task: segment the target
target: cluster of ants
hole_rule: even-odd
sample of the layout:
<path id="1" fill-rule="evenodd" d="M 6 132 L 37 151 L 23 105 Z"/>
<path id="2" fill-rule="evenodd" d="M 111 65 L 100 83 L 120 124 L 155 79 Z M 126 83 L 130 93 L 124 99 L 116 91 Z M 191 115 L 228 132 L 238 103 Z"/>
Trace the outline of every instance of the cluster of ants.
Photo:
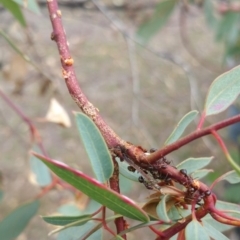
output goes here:
<path id="1" fill-rule="evenodd" d="M 174 186 L 174 182 L 171 177 L 167 171 L 167 167 L 170 165 L 171 167 L 176 168 L 175 166 L 171 166 L 171 161 L 164 157 L 159 160 L 153 164 L 141 163 L 139 167 L 129 165 L 128 168 L 129 171 L 133 172 L 137 171 L 141 173 L 141 175 L 138 179 L 139 182 L 144 184 L 147 189 L 154 190 L 152 189 L 160 190 L 162 186 Z M 184 178 L 184 181 L 180 181 L 178 182 L 187 189 L 184 193 L 184 202 L 190 204 L 194 201 L 199 204 L 202 199 L 211 195 L 211 190 L 202 191 L 199 187 L 198 181 L 193 179 L 191 175 L 188 175 L 186 169 L 180 169 L 179 172 Z M 150 149 L 150 154 L 156 150 L 154 149 Z"/>

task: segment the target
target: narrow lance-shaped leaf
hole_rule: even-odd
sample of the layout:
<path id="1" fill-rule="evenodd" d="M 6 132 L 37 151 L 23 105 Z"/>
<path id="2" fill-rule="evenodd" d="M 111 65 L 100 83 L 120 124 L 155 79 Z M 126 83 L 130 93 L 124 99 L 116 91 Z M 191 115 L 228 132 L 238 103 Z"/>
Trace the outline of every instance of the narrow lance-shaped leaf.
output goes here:
<path id="1" fill-rule="evenodd" d="M 48 223 L 53 225 L 64 226 L 68 224 L 70 224 L 80 220 L 82 220 L 84 221 L 79 224 L 83 224 L 89 220 L 91 220 L 91 215 L 89 214 L 85 214 L 87 215 L 77 216 L 42 216 L 43 220 Z"/>
<path id="2" fill-rule="evenodd" d="M 98 180 L 99 181 L 103 183 L 105 182 L 112 176 L 114 168 L 111 156 L 109 152 L 106 144 L 100 132 L 92 120 L 84 114 L 80 113 L 76 113 L 76 117 L 77 125 L 79 132 L 85 148 L 89 157 L 93 170 Z"/>
<path id="3" fill-rule="evenodd" d="M 214 157 L 203 157 L 199 158 L 189 158 L 183 161 L 175 167 L 177 167 L 179 169 L 186 169 L 188 174 L 193 173 L 193 172 L 202 168 L 209 164 L 213 158 Z"/>
<path id="4" fill-rule="evenodd" d="M 150 20 L 142 24 L 139 28 L 137 32 L 137 36 L 143 44 L 146 44 L 151 38 L 154 34 L 155 34 L 163 27 L 170 16 L 172 11 L 173 11 L 174 7 L 177 2 L 177 0 L 166 0 L 168 1 L 163 1 L 159 2 L 155 8 L 155 11 L 153 15 L 150 19 Z"/>
<path id="5" fill-rule="evenodd" d="M 66 164 L 47 158 L 36 153 L 32 153 L 37 157 L 43 161 L 54 173 L 62 179 L 70 184 L 94 200 L 100 203 L 110 209 L 124 216 L 141 221 L 145 222 L 149 221 L 147 214 L 136 205 L 132 200 L 109 189 L 104 185 L 94 179 L 87 176 L 81 172 L 70 168 Z"/>
<path id="6" fill-rule="evenodd" d="M 18 4 L 11 0 L 0 0 L 0 2 L 6 9 L 10 11 L 13 15 L 23 27 L 26 27 L 26 22 L 21 10 L 21 9 Z"/>
<path id="7" fill-rule="evenodd" d="M 29 1 L 23 0 L 12 0 L 15 2 L 31 11 L 35 13 L 36 14 L 40 14 L 40 9 L 36 0 L 27 0 Z"/>
<path id="8" fill-rule="evenodd" d="M 229 107 L 235 100 L 238 96 L 240 92 L 240 66 L 238 66 L 227 72 L 221 75 L 213 81 L 213 82 L 210 87 L 205 104 L 205 108 L 204 108 L 206 115 L 207 116 L 219 113 L 223 111 Z"/>
<path id="9" fill-rule="evenodd" d="M 178 140 L 181 136 L 187 127 L 194 119 L 198 113 L 198 111 L 194 110 L 188 113 L 180 120 L 175 128 L 171 134 L 165 142 L 164 145 L 170 144 Z"/>
<path id="10" fill-rule="evenodd" d="M 207 232 L 203 226 L 196 220 L 192 220 L 187 226 L 185 230 L 185 239 L 188 240 L 210 240 L 210 238 Z"/>
<path id="11" fill-rule="evenodd" d="M 36 214 L 39 207 L 39 201 L 35 201 L 26 204 L 19 207 L 13 211 L 6 217 L 0 222 L 0 239 L 9 240 L 15 239 L 19 234 L 21 234 L 33 216 Z"/>

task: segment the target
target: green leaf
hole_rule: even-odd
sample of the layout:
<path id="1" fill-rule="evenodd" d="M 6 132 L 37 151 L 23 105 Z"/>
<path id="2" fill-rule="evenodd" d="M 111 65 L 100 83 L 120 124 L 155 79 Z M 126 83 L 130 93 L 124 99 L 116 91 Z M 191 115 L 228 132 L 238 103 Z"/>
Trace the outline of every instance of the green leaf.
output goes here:
<path id="1" fill-rule="evenodd" d="M 215 11 L 212 0 L 205 0 L 204 3 L 204 10 L 205 18 L 208 24 L 211 28 L 215 30 L 218 23 L 218 21 L 215 15 L 214 14 L 214 9 Z"/>
<path id="2" fill-rule="evenodd" d="M 93 222 L 89 222 L 83 226 L 79 227 L 78 226 L 72 227 L 62 230 L 59 234 L 57 238 L 57 240 L 78 240 L 82 238 L 85 234 L 87 232 L 93 228 L 94 228 L 96 224 Z M 99 230 L 95 232 L 89 237 L 86 239 L 91 240 L 102 239 L 102 229 Z"/>
<path id="3" fill-rule="evenodd" d="M 204 167 L 210 163 L 213 158 L 214 157 L 202 157 L 200 158 L 189 158 L 183 161 L 175 167 L 177 167 L 179 169 L 186 169 L 188 174 L 190 174 Z"/>
<path id="4" fill-rule="evenodd" d="M 1 239 L 7 240 L 11 240 L 16 238 L 25 228 L 33 216 L 36 215 L 37 211 L 39 207 L 39 201 L 35 201 L 26 204 L 19 207 L 13 211 L 6 217 L 0 222 L 0 233 Z"/>
<path id="5" fill-rule="evenodd" d="M 203 226 L 196 220 L 192 220 L 187 226 L 185 230 L 185 239 L 188 240 L 210 240 L 210 238 L 207 232 Z"/>
<path id="6" fill-rule="evenodd" d="M 240 217 L 240 207 L 238 204 L 228 203 L 230 202 L 219 201 L 219 199 L 216 203 L 216 207 L 217 209 L 227 211 L 232 211 L 230 212 L 225 212 L 229 215 L 233 217 L 238 218 Z M 205 221 L 213 227 L 222 232 L 229 230 L 235 227 L 230 225 L 220 223 L 212 218 L 209 214 L 202 219 Z"/>
<path id="7" fill-rule="evenodd" d="M 149 221 L 147 214 L 136 205 L 132 200 L 113 191 L 94 179 L 87 176 L 81 172 L 70 168 L 66 164 L 47 158 L 36 153 L 32 153 L 37 157 L 43 161 L 54 173 L 62 179 L 70 184 L 94 200 L 100 203 L 110 209 L 124 216 L 141 221 L 145 222 Z"/>
<path id="8" fill-rule="evenodd" d="M 238 35 L 238 31 L 237 26 L 238 26 L 239 18 L 240 17 L 239 13 L 229 11 L 225 14 L 223 16 L 221 20 L 218 25 L 217 30 L 216 38 L 218 41 L 223 40 L 228 44 L 232 44 L 236 43 Z"/>
<path id="9" fill-rule="evenodd" d="M 130 172 L 128 169 L 129 164 L 126 162 L 125 161 L 121 162 L 119 158 L 116 158 L 117 163 L 118 161 L 119 167 L 119 171 L 121 175 L 133 181 L 138 182 L 138 178 L 142 175 L 138 172 L 137 173 L 137 169 L 135 172 Z"/>
<path id="10" fill-rule="evenodd" d="M 197 170 L 192 173 L 193 180 L 194 179 L 200 179 L 205 177 L 208 173 L 213 172 L 213 170 L 211 169 L 199 169 L 201 170 Z"/>
<path id="11" fill-rule="evenodd" d="M 194 119 L 198 113 L 198 111 L 194 110 L 188 113 L 180 120 L 175 128 L 171 134 L 165 142 L 164 145 L 167 145 L 172 143 L 179 139 L 180 137 L 183 133 L 187 127 Z"/>
<path id="12" fill-rule="evenodd" d="M 232 184 L 235 184 L 240 182 L 240 177 L 235 170 L 231 170 L 233 171 L 230 171 L 226 173 L 225 173 L 223 178 L 221 178 L 221 180 L 225 180 Z"/>
<path id="13" fill-rule="evenodd" d="M 240 66 L 238 66 L 227 72 L 219 76 L 219 77 L 214 80 L 210 87 L 205 104 L 205 108 L 206 116 L 207 116 L 219 113 L 223 111 L 229 107 L 235 100 L 238 96 L 240 92 Z"/>
<path id="14" fill-rule="evenodd" d="M 89 214 L 86 215 L 78 216 L 42 216 L 43 220 L 48 223 L 54 225 L 65 226 L 65 225 L 73 223 L 78 221 L 81 220 L 81 223 L 77 226 L 82 225 L 88 221 L 91 220 L 91 215 Z"/>
<path id="15" fill-rule="evenodd" d="M 36 0 L 12 0 L 15 2 L 25 8 L 26 8 L 31 11 L 35 13 L 36 14 L 40 14 L 40 12 L 41 14 L 40 9 Z"/>
<path id="16" fill-rule="evenodd" d="M 212 239 L 221 240 L 229 240 L 229 238 L 228 238 L 219 231 L 210 225 L 207 221 L 203 220 L 202 219 L 203 225 L 208 234 Z"/>
<path id="17" fill-rule="evenodd" d="M 52 182 L 52 178 L 49 170 L 45 164 L 43 163 L 38 159 L 35 156 L 31 155 L 30 159 L 30 163 L 31 169 L 34 175 L 36 181 L 39 185 L 39 186 L 43 187 L 48 185 Z M 36 152 L 41 153 L 40 149 L 35 146 L 34 148 L 33 148 Z"/>
<path id="18" fill-rule="evenodd" d="M 26 22 L 21 10 L 18 4 L 11 0 L 0 0 L 0 2 L 4 7 L 5 8 L 11 12 L 12 14 L 18 21 L 23 27 L 26 27 Z"/>
<path id="19" fill-rule="evenodd" d="M 171 221 L 168 216 L 166 206 L 166 201 L 168 197 L 168 195 L 164 195 L 160 202 L 158 204 L 156 208 L 157 216 L 158 214 L 159 219 L 167 223 L 170 223 Z"/>
<path id="20" fill-rule="evenodd" d="M 143 23 L 139 28 L 137 31 L 137 38 L 139 38 L 142 43 L 145 44 L 164 26 L 171 14 L 175 6 L 178 1 L 176 0 L 166 0 L 159 2 L 155 8 L 155 11 L 153 15 L 148 21 Z"/>
<path id="21" fill-rule="evenodd" d="M 126 194 L 130 192 L 132 189 L 133 185 L 133 181 L 132 181 L 125 177 L 121 175 L 119 175 L 119 183 L 120 189 L 122 194 Z"/>
<path id="22" fill-rule="evenodd" d="M 114 168 L 113 165 L 112 159 L 107 146 L 99 130 L 91 119 L 84 114 L 80 113 L 76 113 L 76 117 L 77 125 L 79 132 L 85 148 L 89 157 L 93 170 L 96 175 L 97 179 L 101 182 L 104 183 L 112 176 Z"/>

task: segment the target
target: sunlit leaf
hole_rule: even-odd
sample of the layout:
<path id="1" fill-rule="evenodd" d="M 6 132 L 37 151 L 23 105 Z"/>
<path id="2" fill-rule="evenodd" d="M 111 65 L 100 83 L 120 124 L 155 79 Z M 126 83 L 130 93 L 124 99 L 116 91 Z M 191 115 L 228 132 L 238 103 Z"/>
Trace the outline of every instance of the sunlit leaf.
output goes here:
<path id="1" fill-rule="evenodd" d="M 210 240 L 210 238 L 206 230 L 197 220 L 192 220 L 187 226 L 185 230 L 185 239 L 188 240 Z"/>
<path id="2" fill-rule="evenodd" d="M 13 1 L 33 12 L 36 14 L 40 14 L 40 9 L 36 0 L 13 0 Z"/>
<path id="3" fill-rule="evenodd" d="M 9 240 L 15 239 L 25 228 L 33 216 L 36 215 L 37 211 L 39 207 L 39 201 L 34 201 L 21 206 L 14 210 L 6 217 L 0 222 L 0 239 Z"/>
<path id="4" fill-rule="evenodd" d="M 238 66 L 227 72 L 219 76 L 219 77 L 214 80 L 209 89 L 209 90 L 205 104 L 205 108 L 206 116 L 219 113 L 223 111 L 229 107 L 235 100 L 238 96 L 240 92 L 240 66 Z"/>
<path id="5" fill-rule="evenodd" d="M 141 25 L 137 31 L 137 36 L 143 44 L 145 44 L 164 26 L 171 14 L 175 6 L 178 1 L 176 0 L 168 0 L 166 1 L 161 1 L 156 5 L 154 14 L 153 15 L 147 22 L 145 22 Z"/>
<path id="6" fill-rule="evenodd" d="M 62 226 L 82 220 L 82 221 L 78 226 L 83 224 L 90 220 L 91 219 L 91 215 L 89 213 L 88 215 L 76 216 L 42 216 L 43 220 L 48 223 L 53 225 L 57 225 Z"/>
<path id="7" fill-rule="evenodd" d="M 168 197 L 168 195 L 165 195 L 158 204 L 156 210 L 158 216 L 160 220 L 161 220 L 167 223 L 171 222 L 171 221 L 168 216 L 166 206 L 166 201 Z"/>
<path id="8" fill-rule="evenodd" d="M 42 187 L 49 185 L 52 181 L 52 178 L 49 170 L 46 165 L 39 160 L 39 159 L 32 155 L 30 157 L 30 164 L 32 172 L 30 176 L 31 177 L 30 180 L 31 181 L 35 184 L 37 184 Z M 38 152 L 41 153 L 41 152 L 38 147 L 35 146 L 33 149 Z"/>
<path id="9" fill-rule="evenodd" d="M 204 220 L 202 220 L 203 224 L 204 227 L 208 234 L 212 239 L 221 240 L 229 240 L 229 238 L 228 238 L 219 231 L 212 226 L 207 222 Z"/>
<path id="10" fill-rule="evenodd" d="M 121 162 L 119 158 L 116 158 L 116 162 L 117 161 L 119 166 L 119 170 L 120 174 L 129 179 L 133 181 L 134 181 L 138 182 L 138 178 L 142 175 L 138 172 L 137 173 L 137 169 L 135 172 L 130 172 L 128 169 L 129 164 L 126 162 L 125 161 Z"/>
<path id="11" fill-rule="evenodd" d="M 0 0 L 0 2 L 4 7 L 5 8 L 10 11 L 13 15 L 18 21 L 22 26 L 26 27 L 26 22 L 21 10 L 21 9 L 17 3 L 16 3 L 12 0 Z"/>
<path id="12" fill-rule="evenodd" d="M 104 183 L 112 176 L 114 168 L 111 156 L 109 152 L 106 144 L 100 132 L 96 126 L 91 119 L 84 114 L 80 113 L 76 113 L 76 119 L 79 132 L 84 145 L 90 159 L 93 170 L 96 175 L 97 179 L 101 182 Z"/>
<path id="13" fill-rule="evenodd" d="M 210 163 L 213 158 L 214 157 L 202 157 L 200 158 L 189 158 L 183 161 L 175 167 L 177 167 L 179 169 L 186 169 L 188 174 L 190 174 L 204 167 Z"/>
<path id="14" fill-rule="evenodd" d="M 149 221 L 147 214 L 140 209 L 132 200 L 109 189 L 104 185 L 97 181 L 91 178 L 79 171 L 72 169 L 65 164 L 45 157 L 35 153 L 32 153 L 37 157 L 43 161 L 54 173 L 64 180 L 91 198 L 105 206 L 110 209 L 124 216 L 144 222 Z"/>
<path id="15" fill-rule="evenodd" d="M 194 119 L 198 113 L 198 111 L 194 110 L 188 113 L 180 120 L 175 128 L 171 134 L 165 142 L 164 145 L 167 145 L 172 143 L 179 139 L 187 127 Z"/>

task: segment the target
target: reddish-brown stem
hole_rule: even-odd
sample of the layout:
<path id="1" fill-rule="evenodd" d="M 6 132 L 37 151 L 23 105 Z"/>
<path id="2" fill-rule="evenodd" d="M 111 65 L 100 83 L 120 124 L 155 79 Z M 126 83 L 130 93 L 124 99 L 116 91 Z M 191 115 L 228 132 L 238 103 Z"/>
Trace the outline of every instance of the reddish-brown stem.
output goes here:
<path id="1" fill-rule="evenodd" d="M 214 210 L 211 210 L 210 215 L 211 213 L 211 215 L 215 220 L 224 224 L 240 227 L 240 223 L 239 219 L 235 219 L 230 217 L 230 216 L 227 215 L 222 213 L 223 212 L 218 211 L 218 213 L 214 212 L 211 212 Z"/>
<path id="2" fill-rule="evenodd" d="M 140 160 L 152 163 L 172 152 L 189 143 L 197 139 L 210 134 L 215 130 L 216 131 L 224 128 L 235 123 L 240 122 L 240 114 L 233 117 L 217 123 L 210 126 L 206 128 L 199 130 L 196 131 L 186 136 L 171 144 L 164 147 L 165 148 L 160 149 L 148 156 L 144 155 L 143 154 Z"/>
<path id="3" fill-rule="evenodd" d="M 102 220 L 103 228 L 113 235 L 113 236 L 117 236 L 116 235 L 107 225 L 105 220 L 106 218 L 106 209 L 105 205 L 102 209 Z"/>
<path id="4" fill-rule="evenodd" d="M 47 0 L 47 2 L 50 18 L 52 25 L 53 31 L 51 37 L 52 40 L 56 41 L 61 60 L 62 70 L 62 74 L 65 81 L 67 87 L 71 96 L 76 103 L 82 110 L 82 111 L 94 121 L 96 125 L 100 130 L 109 148 L 115 147 L 119 145 L 123 145 L 128 144 L 120 138 L 105 122 L 100 115 L 98 109 L 93 106 L 91 102 L 90 102 L 82 91 L 78 82 L 73 65 L 74 63 L 70 53 L 65 32 L 62 23 L 61 16 L 61 12 L 58 8 L 57 0 Z"/>
<path id="5" fill-rule="evenodd" d="M 113 158 L 114 167 L 114 171 L 112 176 L 109 181 L 110 185 L 110 188 L 115 191 L 119 193 L 120 193 L 119 180 L 119 167 L 117 161 Z M 115 223 L 117 231 L 117 233 L 119 233 L 125 230 L 126 223 L 123 217 L 120 217 L 115 219 Z M 122 238 L 126 240 L 126 234 L 125 234 L 121 236 L 123 237 Z"/>
<path id="6" fill-rule="evenodd" d="M 162 232 L 157 230 L 152 226 L 149 226 L 149 230 L 150 229 L 158 236 L 162 236 Z"/>
<path id="7" fill-rule="evenodd" d="M 163 236 L 161 237 L 159 237 L 155 240 L 166 240 L 170 238 L 176 234 L 177 233 L 183 230 L 188 224 L 188 223 L 192 221 L 192 214 L 191 214 L 185 218 L 184 221 L 185 222 L 178 222 L 169 228 L 162 232 Z M 196 219 L 200 219 L 204 217 L 209 211 L 209 207 L 210 209 L 213 205 L 214 207 L 214 196 L 210 196 L 205 199 L 204 200 L 204 205 L 198 209 L 195 213 L 196 217 Z"/>
<path id="8" fill-rule="evenodd" d="M 204 123 L 206 115 L 205 111 L 203 111 L 201 115 L 201 117 L 197 127 L 197 130 L 200 130 L 202 127 Z"/>
<path id="9" fill-rule="evenodd" d="M 212 132 L 212 134 L 215 138 L 222 149 L 225 155 L 228 155 L 229 153 L 227 148 L 223 141 L 219 135 L 215 130 L 212 130 L 211 134 Z"/>
<path id="10" fill-rule="evenodd" d="M 6 94 L 0 89 L 0 94 L 2 98 L 17 114 L 17 115 L 21 117 L 21 118 L 29 127 L 31 135 L 31 139 L 33 143 L 35 140 L 38 144 L 39 143 L 41 142 L 41 138 L 37 130 L 31 120 L 22 112 L 20 108 L 16 106 Z M 39 147 L 43 150 L 44 150 L 42 144 L 40 144 Z"/>

